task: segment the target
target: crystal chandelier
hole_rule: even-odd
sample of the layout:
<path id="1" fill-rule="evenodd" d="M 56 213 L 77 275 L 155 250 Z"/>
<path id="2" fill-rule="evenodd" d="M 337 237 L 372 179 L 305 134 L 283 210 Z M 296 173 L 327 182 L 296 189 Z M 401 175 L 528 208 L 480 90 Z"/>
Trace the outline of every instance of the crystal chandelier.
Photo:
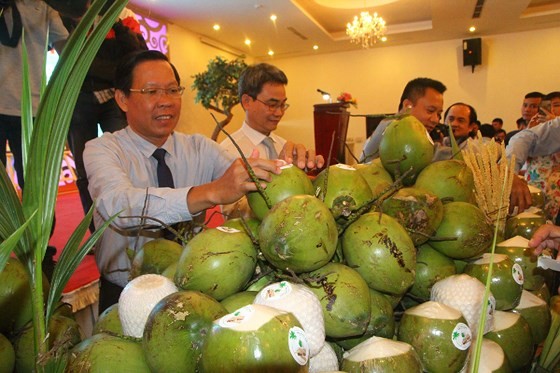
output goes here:
<path id="1" fill-rule="evenodd" d="M 361 17 L 355 16 L 352 23 L 347 23 L 346 34 L 351 37 L 351 42 L 358 44 L 359 42 L 363 48 L 368 48 L 377 42 L 384 34 L 386 30 L 386 24 L 382 17 L 379 17 L 376 12 L 372 15 L 367 11 L 359 13 Z"/>

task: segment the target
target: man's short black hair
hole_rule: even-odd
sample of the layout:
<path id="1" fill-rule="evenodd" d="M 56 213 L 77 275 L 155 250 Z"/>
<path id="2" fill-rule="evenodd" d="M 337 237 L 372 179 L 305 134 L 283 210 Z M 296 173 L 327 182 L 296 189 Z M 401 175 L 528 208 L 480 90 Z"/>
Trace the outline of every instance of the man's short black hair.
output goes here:
<path id="1" fill-rule="evenodd" d="M 175 67 L 169 60 L 167 56 L 161 52 L 156 50 L 140 50 L 131 53 L 123 57 L 120 61 L 116 69 L 115 76 L 115 88 L 123 91 L 127 95 L 129 94 L 132 87 L 133 73 L 137 65 L 147 61 L 156 61 L 160 60 L 168 62 L 172 69 L 178 85 L 180 85 L 180 77 Z"/>
<path id="2" fill-rule="evenodd" d="M 424 96 L 427 88 L 431 88 L 442 94 L 446 91 L 446 86 L 442 83 L 436 80 L 422 77 L 414 79 L 408 82 L 403 91 L 399 104 L 398 111 L 402 110 L 404 100 L 407 99 L 415 104 L 419 98 Z"/>
<path id="3" fill-rule="evenodd" d="M 524 98 L 541 98 L 541 100 L 544 96 L 544 94 L 540 92 L 536 91 L 532 92 L 530 92 L 526 94 Z"/>
<path id="4" fill-rule="evenodd" d="M 492 138 L 495 136 L 496 132 L 496 131 L 492 125 L 490 124 L 484 123 L 486 124 L 482 124 L 479 128 L 480 133 L 481 132 L 482 137 Z"/>
<path id="5" fill-rule="evenodd" d="M 560 91 L 555 91 L 547 94 L 544 98 L 546 100 L 550 100 L 558 98 L 560 98 Z"/>
<path id="6" fill-rule="evenodd" d="M 477 113 L 475 109 L 470 105 L 462 102 L 458 102 L 449 106 L 445 112 L 443 117 L 445 121 L 445 119 L 450 109 L 454 106 L 459 106 L 457 105 L 464 106 L 468 108 L 469 108 L 469 125 L 477 122 Z"/>
<path id="7" fill-rule="evenodd" d="M 503 119 L 499 117 L 495 118 L 492 120 L 492 124 L 494 122 L 497 122 L 503 125 Z"/>
<path id="8" fill-rule="evenodd" d="M 284 85 L 288 85 L 288 80 L 284 72 L 275 66 L 267 63 L 259 63 L 248 67 L 241 73 L 238 82 L 238 93 L 240 101 L 244 93 L 256 100 L 258 94 L 261 92 L 262 88 L 265 83 L 274 83 Z"/>

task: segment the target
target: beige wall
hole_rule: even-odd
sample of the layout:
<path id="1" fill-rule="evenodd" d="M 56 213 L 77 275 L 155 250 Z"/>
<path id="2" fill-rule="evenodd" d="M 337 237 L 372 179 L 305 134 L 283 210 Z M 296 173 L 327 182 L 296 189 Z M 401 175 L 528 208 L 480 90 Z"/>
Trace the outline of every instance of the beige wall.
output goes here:
<path id="1" fill-rule="evenodd" d="M 394 47 L 387 47 L 333 54 L 320 54 L 304 57 L 267 60 L 285 71 L 289 79 L 287 91 L 291 106 L 279 127 L 277 134 L 314 147 L 313 124 L 313 105 L 323 101 L 315 89 L 320 88 L 336 96 L 341 91 L 350 92 L 358 101 L 358 109 L 350 108 L 351 114 L 369 114 L 395 112 L 405 82 L 416 77 L 425 76 L 440 80 L 447 86 L 445 106 L 457 101 L 470 102 L 477 110 L 482 123 L 491 121 L 493 117 L 499 116 L 504 119 L 506 131 L 515 129 L 515 120 L 519 117 L 522 98 L 529 91 L 537 90 L 545 93 L 560 89 L 559 68 L 560 55 L 557 45 L 560 27 L 538 31 L 482 37 L 483 45 L 483 63 L 471 73 L 471 67 L 462 67 L 462 39 Z M 205 70 L 206 62 L 218 54 L 232 59 L 231 55 L 201 44 L 196 36 L 173 25 L 170 30 L 171 55 L 188 88 L 192 82 L 191 74 Z M 199 105 L 194 104 L 194 94 L 188 89 L 183 101 L 183 116 L 179 129 L 186 132 L 197 132 L 209 135 L 213 128 L 212 117 Z M 349 137 L 358 139 L 365 137 L 365 119 L 353 116 L 350 120 Z M 243 119 L 243 112 L 238 108 L 228 129 L 232 131 L 238 128 Z"/>

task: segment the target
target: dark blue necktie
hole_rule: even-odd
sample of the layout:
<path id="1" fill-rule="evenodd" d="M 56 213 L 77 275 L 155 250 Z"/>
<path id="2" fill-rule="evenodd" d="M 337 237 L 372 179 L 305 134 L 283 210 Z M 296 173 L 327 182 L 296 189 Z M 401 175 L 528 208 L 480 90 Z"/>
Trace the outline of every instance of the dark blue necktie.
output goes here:
<path id="1" fill-rule="evenodd" d="M 158 161 L 157 169 L 158 187 L 165 187 L 174 188 L 174 183 L 172 174 L 170 169 L 166 163 L 165 158 L 166 150 L 162 148 L 157 148 L 154 152 L 152 156 Z"/>

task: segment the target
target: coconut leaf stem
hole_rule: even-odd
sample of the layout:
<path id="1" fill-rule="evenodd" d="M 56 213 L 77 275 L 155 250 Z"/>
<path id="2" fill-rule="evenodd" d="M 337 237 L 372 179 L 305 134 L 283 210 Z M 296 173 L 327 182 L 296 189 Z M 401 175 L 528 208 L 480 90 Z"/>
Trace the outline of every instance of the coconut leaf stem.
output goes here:
<path id="1" fill-rule="evenodd" d="M 254 172 L 254 171 L 243 153 L 241 149 L 235 141 L 231 136 L 223 127 L 214 115 L 215 114 L 211 113 L 210 114 L 216 123 L 216 124 L 220 129 L 230 140 L 237 150 L 248 172 L 251 179 L 254 183 L 259 193 L 264 199 L 268 209 L 272 209 L 272 203 L 264 188 L 261 186 L 260 181 Z"/>

